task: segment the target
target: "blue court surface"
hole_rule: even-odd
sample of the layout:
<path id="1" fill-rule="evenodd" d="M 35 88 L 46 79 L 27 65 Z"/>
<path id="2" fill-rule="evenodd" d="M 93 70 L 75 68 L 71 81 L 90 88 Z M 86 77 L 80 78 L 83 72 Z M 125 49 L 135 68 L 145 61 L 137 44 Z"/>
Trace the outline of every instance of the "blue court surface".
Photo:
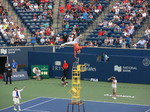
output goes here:
<path id="1" fill-rule="evenodd" d="M 67 112 L 67 105 L 72 101 L 67 99 L 49 98 L 43 97 L 40 97 L 24 102 L 21 104 L 22 112 Z M 150 106 L 142 105 L 125 104 L 117 103 L 102 102 L 88 101 L 84 101 L 85 105 L 85 108 L 86 112 L 150 112 Z M 10 107 L 0 110 L 0 112 L 16 112 L 13 109 L 12 105 L 11 107 Z M 77 109 L 76 105 L 75 107 L 75 111 L 73 112 L 78 112 Z M 79 112 L 82 112 L 82 108 L 81 106 L 81 111 Z M 71 112 L 71 111 L 72 110 L 68 111 Z"/>

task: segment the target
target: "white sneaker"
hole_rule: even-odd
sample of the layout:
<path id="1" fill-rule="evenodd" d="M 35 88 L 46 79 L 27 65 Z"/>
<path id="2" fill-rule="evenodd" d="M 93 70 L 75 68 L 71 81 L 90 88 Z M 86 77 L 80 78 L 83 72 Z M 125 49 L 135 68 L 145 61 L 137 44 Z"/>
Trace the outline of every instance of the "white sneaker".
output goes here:
<path id="1" fill-rule="evenodd" d="M 116 97 L 112 97 L 114 99 L 118 99 Z"/>
<path id="2" fill-rule="evenodd" d="M 18 110 L 21 111 L 21 109 Z"/>
<path id="3" fill-rule="evenodd" d="M 17 111 L 16 107 L 15 109 L 14 107 L 14 111 Z"/>

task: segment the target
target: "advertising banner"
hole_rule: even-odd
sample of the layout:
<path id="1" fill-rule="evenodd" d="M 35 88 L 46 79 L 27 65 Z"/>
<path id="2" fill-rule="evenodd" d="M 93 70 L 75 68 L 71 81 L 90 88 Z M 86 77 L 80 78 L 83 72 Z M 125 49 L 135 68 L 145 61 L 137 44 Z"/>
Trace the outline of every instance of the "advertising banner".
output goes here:
<path id="1" fill-rule="evenodd" d="M 132 56 L 112 55 L 108 55 L 109 57 L 109 61 L 106 62 L 104 61 L 99 60 L 99 55 L 90 54 L 86 54 L 82 53 L 84 54 L 78 54 L 79 58 L 79 63 L 82 64 L 86 65 L 86 72 L 81 73 L 81 79 L 91 80 L 92 78 L 92 81 L 107 81 L 108 78 L 112 76 L 114 76 L 117 78 L 118 82 L 133 83 L 137 83 L 150 84 L 150 61 L 150 57 L 136 56 Z M 69 68 L 67 72 L 68 78 L 71 78 L 72 76 L 72 65 L 75 60 L 74 56 L 73 58 L 73 53 L 59 53 L 33 52 L 29 52 L 29 66 L 33 65 L 34 64 L 43 64 L 49 65 L 51 78 L 60 77 L 63 75 L 63 70 L 62 72 L 61 66 L 64 60 L 66 60 L 69 65 Z M 41 59 L 43 60 L 41 61 L 37 61 Z M 32 58 L 32 57 L 36 57 L 37 58 Z"/>
<path id="2" fill-rule="evenodd" d="M 19 80 L 17 81 L 22 80 L 28 80 L 28 76 L 27 71 L 22 71 L 24 72 L 13 72 L 11 77 L 12 81 L 16 81 Z M 5 82 L 6 80 L 6 74 L 5 72 L 4 76 Z"/>
<path id="3" fill-rule="evenodd" d="M 12 81 L 19 80 L 28 80 L 28 76 L 27 71 L 22 71 L 24 72 L 13 72 L 11 77 L 12 79 Z"/>
<path id="4" fill-rule="evenodd" d="M 40 71 L 40 75 L 41 75 L 43 79 L 45 79 L 49 78 L 49 65 L 32 65 L 31 68 L 31 77 L 34 78 L 32 77 L 36 75 L 35 69 L 38 68 Z"/>

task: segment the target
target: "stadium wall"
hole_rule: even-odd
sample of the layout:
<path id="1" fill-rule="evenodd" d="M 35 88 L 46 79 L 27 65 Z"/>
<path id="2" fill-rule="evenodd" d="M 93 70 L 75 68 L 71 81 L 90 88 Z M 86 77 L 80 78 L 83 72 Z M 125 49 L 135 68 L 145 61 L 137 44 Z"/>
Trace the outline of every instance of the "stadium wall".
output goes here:
<path id="1" fill-rule="evenodd" d="M 44 47 L 12 47 L 4 48 L 0 48 L 0 56 L 8 56 L 8 59 L 10 63 L 11 63 L 14 58 L 18 63 L 19 64 L 24 64 L 28 65 L 28 51 L 41 51 L 52 52 L 53 48 L 52 46 L 48 46 Z"/>
<path id="2" fill-rule="evenodd" d="M 148 56 L 141 56 L 113 55 L 109 55 L 110 59 L 109 62 L 108 62 L 97 61 L 98 54 L 92 54 L 82 53 L 78 55 L 80 58 L 80 64 L 85 64 L 87 68 L 87 71 L 82 73 L 81 78 L 87 80 L 92 78 L 93 79 L 101 81 L 107 81 L 107 77 L 108 78 L 111 76 L 116 76 L 118 80 L 118 82 L 131 83 L 137 83 L 146 84 L 150 84 L 150 59 L 150 55 Z M 75 60 L 72 53 L 63 53 L 59 52 L 55 53 L 43 52 L 29 52 L 28 56 L 30 57 L 28 59 L 29 67 L 30 69 L 32 64 L 33 65 L 49 65 L 50 73 L 50 77 L 52 78 L 57 77 L 61 77 L 63 73 L 61 67 L 63 60 L 67 60 L 67 61 L 69 64 L 68 77 L 71 78 L 72 69 L 72 65 Z M 28 71 L 31 72 L 31 69 Z"/>
<path id="3" fill-rule="evenodd" d="M 109 48 L 101 48 L 87 47 L 89 48 L 82 49 L 81 53 L 95 54 L 99 55 L 105 52 L 106 54 L 111 55 L 116 55 L 131 56 L 146 56 L 144 57 L 150 56 L 150 50 L 140 49 L 123 49 L 119 48 L 121 49 Z M 73 51 L 73 47 L 67 47 L 63 48 L 60 48 L 62 49 L 56 48 L 56 52 L 65 52 L 72 53 Z"/>

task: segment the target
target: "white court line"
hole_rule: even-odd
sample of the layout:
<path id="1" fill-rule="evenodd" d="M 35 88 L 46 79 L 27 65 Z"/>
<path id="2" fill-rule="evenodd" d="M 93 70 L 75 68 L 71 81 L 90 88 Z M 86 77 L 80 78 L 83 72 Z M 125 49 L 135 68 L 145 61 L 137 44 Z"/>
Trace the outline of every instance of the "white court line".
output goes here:
<path id="1" fill-rule="evenodd" d="M 52 98 L 52 99 L 39 103 L 32 106 L 30 106 L 22 110 L 26 110 L 40 105 L 45 103 L 50 102 L 56 99 L 57 98 Z"/>
<path id="2" fill-rule="evenodd" d="M 150 112 L 150 109 L 149 109 L 144 112 Z"/>
<path id="3" fill-rule="evenodd" d="M 23 104 L 37 99 L 41 98 L 42 97 L 38 97 L 34 98 L 30 100 L 26 101 L 20 104 Z M 14 106 L 9 106 L 11 107 L 7 107 L 0 110 L 0 112 L 2 111 L 10 108 Z"/>
<path id="4" fill-rule="evenodd" d="M 24 111 L 36 112 L 52 112 L 50 111 L 37 110 L 34 110 L 28 109 Z"/>
<path id="5" fill-rule="evenodd" d="M 136 104 L 132 104 L 119 102 L 118 103 L 116 102 L 110 102 L 104 101 L 100 101 L 86 100 L 80 100 L 83 101 L 94 102 L 105 103 L 118 104 L 132 105 L 135 106 L 150 106 L 150 105 L 146 105 Z M 56 99 L 62 99 L 66 100 L 70 100 L 72 99 L 60 98 L 54 98 Z M 42 98 L 52 98 L 54 97 L 39 97 Z M 116 101 L 116 100 L 115 99 L 115 101 Z"/>

